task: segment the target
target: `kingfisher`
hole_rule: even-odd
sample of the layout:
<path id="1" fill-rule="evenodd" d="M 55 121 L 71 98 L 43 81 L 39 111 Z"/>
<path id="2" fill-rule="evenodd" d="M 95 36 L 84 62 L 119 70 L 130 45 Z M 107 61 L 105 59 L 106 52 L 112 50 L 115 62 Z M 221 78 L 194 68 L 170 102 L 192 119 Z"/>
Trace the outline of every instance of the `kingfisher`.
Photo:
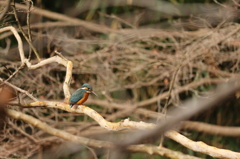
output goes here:
<path id="1" fill-rule="evenodd" d="M 99 96 L 92 90 L 92 86 L 89 84 L 86 83 L 82 85 L 81 88 L 77 89 L 72 95 L 69 101 L 70 101 L 70 106 L 72 109 L 72 106 L 76 104 L 78 105 L 82 105 L 88 98 L 89 94 L 93 93 L 94 95 Z"/>

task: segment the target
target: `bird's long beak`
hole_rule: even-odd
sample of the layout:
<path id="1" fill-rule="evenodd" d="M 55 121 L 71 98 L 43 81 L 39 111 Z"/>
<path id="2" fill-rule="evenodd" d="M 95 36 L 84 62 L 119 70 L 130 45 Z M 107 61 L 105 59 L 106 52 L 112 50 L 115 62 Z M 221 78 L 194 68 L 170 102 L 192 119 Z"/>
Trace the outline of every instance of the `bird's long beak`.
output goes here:
<path id="1" fill-rule="evenodd" d="M 90 92 L 92 93 L 96 96 L 98 97 L 98 95 L 93 91 Z"/>

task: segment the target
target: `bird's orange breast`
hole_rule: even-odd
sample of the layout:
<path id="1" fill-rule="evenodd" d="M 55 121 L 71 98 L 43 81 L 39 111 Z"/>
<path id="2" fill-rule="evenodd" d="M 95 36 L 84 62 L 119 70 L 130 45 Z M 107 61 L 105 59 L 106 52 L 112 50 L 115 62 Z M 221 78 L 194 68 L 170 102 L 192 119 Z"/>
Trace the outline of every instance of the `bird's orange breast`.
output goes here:
<path id="1" fill-rule="evenodd" d="M 85 93 L 82 99 L 81 99 L 75 104 L 81 105 L 88 99 L 89 93 Z"/>

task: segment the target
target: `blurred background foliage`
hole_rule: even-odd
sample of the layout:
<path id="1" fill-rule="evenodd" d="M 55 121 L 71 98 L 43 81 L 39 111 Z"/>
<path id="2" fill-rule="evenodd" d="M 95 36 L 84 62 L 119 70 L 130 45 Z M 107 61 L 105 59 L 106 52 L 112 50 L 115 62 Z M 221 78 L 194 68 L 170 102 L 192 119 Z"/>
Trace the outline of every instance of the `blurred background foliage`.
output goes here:
<path id="1" fill-rule="evenodd" d="M 124 105 L 126 103 L 132 105 L 139 102 L 150 99 L 158 95 L 169 91 L 169 86 L 173 81 L 173 91 L 167 107 L 181 106 L 182 102 L 188 99 L 197 97 L 206 98 L 211 97 L 211 91 L 221 80 L 239 76 L 239 48 L 240 44 L 239 37 L 239 9 L 236 1 L 186 0 L 171 0 L 167 1 L 155 0 L 148 1 L 144 0 L 137 1 L 133 0 L 126 1 L 118 0 L 74 0 L 70 1 L 62 0 L 37 0 L 33 2 L 34 6 L 64 15 L 69 17 L 76 18 L 113 29 L 118 32 L 105 31 L 102 27 L 103 32 L 95 31 L 70 22 L 57 23 L 58 20 L 38 14 L 32 14 L 30 19 L 32 28 L 33 43 L 41 58 L 47 58 L 55 55 L 53 50 L 59 50 L 65 57 L 73 62 L 74 66 L 71 87 L 72 92 L 86 82 L 92 84 L 95 92 L 99 94 L 99 99 Z M 21 69 L 17 75 L 9 82 L 28 91 L 41 100 L 63 100 L 62 83 L 65 77 L 65 68 L 56 64 L 52 64 L 36 70 Z M 61 110 L 51 109 L 35 108 L 33 109 L 19 109 L 57 128 L 77 134 L 81 133 L 95 138 L 100 134 L 87 135 L 88 131 L 93 132 L 89 124 L 94 123 L 90 118 L 83 115 L 70 114 Z M 239 101 L 237 97 L 231 97 L 229 101 L 195 116 L 191 120 L 226 126 L 240 126 L 239 111 L 240 113 Z M 20 58 L 18 54 L 17 43 L 13 36 L 0 33 L 0 42 L 1 46 L 0 55 L 0 78 L 7 79 L 20 65 Z M 188 138 L 221 148 L 239 151 L 240 137 L 227 137 L 211 135 L 192 131 L 182 130 Z M 192 155 L 207 158 L 212 158 L 192 151 L 170 140 L 166 140 L 163 145 L 168 148 Z M 107 118 L 120 110 L 109 106 L 104 107 L 92 104 L 91 101 L 87 104 Z M 140 121 L 157 120 L 151 116 L 140 114 L 130 113 L 111 119 L 117 121 L 129 117 L 133 120 Z M 46 134 L 26 124 L 12 121 L 37 139 L 44 138 Z M 161 112 L 166 102 L 166 97 L 157 102 L 145 105 L 144 108 L 153 112 Z M 12 25 L 17 28 L 17 24 L 12 12 L 8 12 L 1 21 L 1 27 Z M 131 153 L 126 156 L 131 159 L 152 158 L 165 158 L 160 156 L 137 153 Z M 18 10 L 18 15 L 21 25 L 26 28 L 26 11 Z M 16 155 L 8 155 L 12 157 L 20 157 L 26 155 L 30 147 L 23 152 L 16 151 Z M 15 93 L 21 102 L 30 102 L 25 95 Z M 25 40 L 24 45 L 26 57 L 29 53 L 29 46 Z M 194 83 L 205 79 L 216 80 L 195 85 Z M 18 144 L 12 139 L 4 137 L 10 144 Z M 44 150 L 50 145 L 41 144 L 38 148 Z M 31 62 L 36 63 L 36 57 L 32 54 Z M 85 149 L 79 156 L 89 155 Z M 180 89 L 189 85 L 189 89 L 178 91 Z M 32 150 L 30 156 L 38 152 L 38 150 Z M 106 158 L 105 154 L 100 154 L 98 158 Z M 53 26 L 48 26 L 47 22 L 52 22 Z M 73 155 L 65 158 L 78 158 Z M 26 4 L 19 0 L 15 3 Z M 42 24 L 35 28 L 34 24 Z M 63 142 L 56 139 L 56 143 Z"/>

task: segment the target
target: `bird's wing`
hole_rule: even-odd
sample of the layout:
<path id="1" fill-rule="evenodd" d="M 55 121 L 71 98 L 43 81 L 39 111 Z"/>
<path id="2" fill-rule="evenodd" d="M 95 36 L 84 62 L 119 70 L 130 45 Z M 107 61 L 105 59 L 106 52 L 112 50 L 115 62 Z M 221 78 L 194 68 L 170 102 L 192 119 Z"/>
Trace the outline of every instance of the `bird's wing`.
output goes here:
<path id="1" fill-rule="evenodd" d="M 86 90 L 82 89 L 79 89 L 73 93 L 69 101 L 70 101 L 70 104 L 74 104 L 78 102 L 78 101 L 84 97 L 84 94 Z"/>

